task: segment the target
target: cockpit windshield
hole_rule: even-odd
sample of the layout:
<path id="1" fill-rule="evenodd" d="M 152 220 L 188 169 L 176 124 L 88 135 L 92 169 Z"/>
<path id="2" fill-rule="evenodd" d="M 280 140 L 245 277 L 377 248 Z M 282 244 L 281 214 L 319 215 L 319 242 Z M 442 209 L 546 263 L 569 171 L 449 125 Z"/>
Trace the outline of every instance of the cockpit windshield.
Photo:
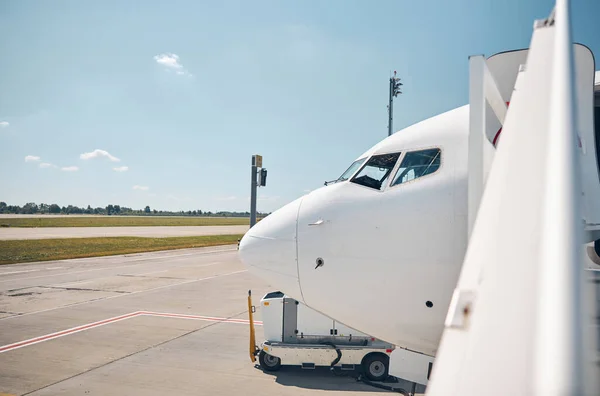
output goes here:
<path id="1" fill-rule="evenodd" d="M 396 173 L 394 180 L 391 185 L 393 186 L 404 183 L 434 173 L 440 168 L 441 162 L 441 149 L 436 148 L 430 149 L 407 152 L 404 157 Z"/>
<path id="2" fill-rule="evenodd" d="M 401 153 L 390 153 L 392 154 L 373 155 L 366 164 L 351 181 L 351 182 L 372 188 L 380 190 L 385 181 L 392 171 Z"/>
<path id="3" fill-rule="evenodd" d="M 350 166 L 336 181 L 340 182 L 343 181 L 348 180 L 362 165 L 366 159 L 367 158 L 360 158 L 362 159 L 357 160 L 353 163 Z"/>

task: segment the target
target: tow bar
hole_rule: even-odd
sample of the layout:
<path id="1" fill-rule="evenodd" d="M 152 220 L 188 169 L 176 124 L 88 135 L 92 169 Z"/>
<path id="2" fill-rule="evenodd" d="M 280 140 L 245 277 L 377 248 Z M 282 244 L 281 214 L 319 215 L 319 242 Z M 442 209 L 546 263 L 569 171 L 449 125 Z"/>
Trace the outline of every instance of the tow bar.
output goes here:
<path id="1" fill-rule="evenodd" d="M 248 303 L 249 325 L 250 329 L 249 350 L 249 355 L 252 362 L 256 362 L 256 355 L 260 352 L 256 344 L 255 337 L 255 330 L 253 317 L 253 313 L 255 313 L 255 308 L 252 304 L 251 291 L 250 289 L 248 292 Z"/>

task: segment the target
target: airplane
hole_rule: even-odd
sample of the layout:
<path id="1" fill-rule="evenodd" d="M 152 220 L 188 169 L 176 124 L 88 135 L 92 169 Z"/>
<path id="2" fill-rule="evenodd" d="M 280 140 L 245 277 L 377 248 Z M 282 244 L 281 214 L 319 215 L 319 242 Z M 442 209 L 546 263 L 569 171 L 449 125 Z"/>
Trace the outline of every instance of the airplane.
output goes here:
<path id="1" fill-rule="evenodd" d="M 528 49 L 498 53 L 481 61 L 487 65 L 475 75 L 490 94 L 487 102 L 471 103 L 417 123 L 397 132 L 358 156 L 336 180 L 291 202 L 264 219 L 249 230 L 240 242 L 239 257 L 250 271 L 292 297 L 348 326 L 396 345 L 389 374 L 427 384 L 433 362 L 438 352 L 446 318 L 462 269 L 487 179 L 492 172 L 496 150 L 502 145 L 502 130 L 512 114 L 520 114 L 510 104 L 516 87 L 527 69 Z M 581 201 L 585 231 L 582 236 L 588 262 L 594 262 L 600 254 L 600 111 L 600 72 L 595 71 L 593 55 L 587 47 L 577 44 L 574 48 L 580 175 L 582 192 Z M 477 149 L 473 149 L 473 127 L 476 122 L 482 139 Z M 526 181 L 530 167 L 537 164 L 523 163 L 522 176 Z M 411 367 L 424 361 L 430 363 L 427 369 Z M 394 356 L 401 353 L 397 365 L 394 371 Z M 485 115 L 477 119 L 475 108 Z M 479 86 L 471 81 L 471 88 Z"/>
<path id="2" fill-rule="evenodd" d="M 468 108 L 463 106 L 400 131 L 361 154 L 335 182 L 309 193 L 277 210 L 251 228 L 240 241 L 239 255 L 250 271 L 269 282 L 295 299 L 352 327 L 392 343 L 433 356 L 441 335 L 443 319 L 459 274 L 467 242 L 467 164 L 466 160 L 468 129 Z"/>

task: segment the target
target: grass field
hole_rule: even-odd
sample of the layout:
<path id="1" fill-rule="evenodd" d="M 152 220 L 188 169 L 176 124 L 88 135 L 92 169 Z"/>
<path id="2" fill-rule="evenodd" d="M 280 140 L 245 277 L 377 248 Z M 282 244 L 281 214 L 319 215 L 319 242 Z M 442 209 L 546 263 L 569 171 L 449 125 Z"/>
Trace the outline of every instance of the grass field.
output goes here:
<path id="1" fill-rule="evenodd" d="M 108 227 L 131 226 L 214 226 L 237 225 L 249 225 L 249 218 L 205 217 L 168 217 L 150 216 L 146 217 L 142 216 L 120 216 L 116 217 L 104 216 L 97 216 L 57 217 L 47 216 L 49 217 L 29 218 L 0 218 L 0 226 L 21 227 Z"/>
<path id="2" fill-rule="evenodd" d="M 78 258 L 103 256 L 176 249 L 213 246 L 231 244 L 235 244 L 243 235 L 221 235 L 215 236 L 178 237 L 160 238 L 120 237 L 92 238 L 53 239 L 33 240 L 14 240 L 0 241 L 0 264 L 5 264 Z"/>

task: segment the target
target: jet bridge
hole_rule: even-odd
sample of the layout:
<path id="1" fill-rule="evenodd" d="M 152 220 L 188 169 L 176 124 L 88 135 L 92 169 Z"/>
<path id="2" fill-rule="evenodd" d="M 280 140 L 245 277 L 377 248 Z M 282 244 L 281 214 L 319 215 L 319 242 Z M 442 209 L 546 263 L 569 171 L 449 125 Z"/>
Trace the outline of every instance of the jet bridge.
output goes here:
<path id="1" fill-rule="evenodd" d="M 473 226 L 496 149 L 501 140 L 502 130 L 513 93 L 517 88 L 518 81 L 526 70 L 525 66 L 530 49 L 524 49 L 496 54 L 486 59 L 482 56 L 474 56 L 470 58 L 470 120 L 469 143 L 469 237 Z M 594 57 L 589 48 L 581 44 L 574 44 L 575 76 L 575 105 L 578 130 L 578 142 L 580 167 L 582 220 L 585 224 L 584 242 L 588 244 L 585 250 L 588 261 L 595 264 L 588 266 L 593 269 L 600 269 L 600 71 L 595 71 Z M 526 170 L 523 176 L 527 177 Z"/>
<path id="2" fill-rule="evenodd" d="M 470 70 L 470 120 L 469 143 L 469 236 L 475 220 L 481 197 L 494 158 L 495 150 L 502 140 L 502 128 L 508 115 L 508 109 L 514 91 L 518 89 L 519 81 L 525 72 L 529 48 L 495 54 L 486 59 L 484 56 L 473 56 L 469 58 Z M 594 57 L 589 48 L 581 44 L 574 44 L 575 76 L 575 104 L 581 177 L 583 218 L 586 231 L 586 242 L 592 242 L 600 237 L 600 72 L 595 72 Z M 527 172 L 525 168 L 523 175 L 527 178 Z"/>
<path id="3" fill-rule="evenodd" d="M 469 244 L 460 276 L 446 318 L 444 331 L 433 369 L 428 395 L 449 395 L 506 394 L 506 389 L 497 385 L 506 382 L 516 393 L 532 395 L 597 394 L 597 363 L 592 359 L 594 341 L 591 336 L 593 299 L 584 278 L 581 248 L 598 237 L 600 214 L 600 189 L 596 90 L 594 57 L 587 47 L 572 42 L 568 0 L 559 0 L 550 16 L 535 23 L 530 49 L 497 55 L 486 60 L 482 57 L 471 57 L 469 168 Z M 500 126 L 506 126 L 506 135 L 491 128 L 490 109 Z M 502 66 L 494 70 L 494 63 Z"/>
<path id="4" fill-rule="evenodd" d="M 469 83 L 470 109 L 468 151 L 468 232 L 470 237 L 473 229 L 486 183 L 493 163 L 497 147 L 502 143 L 502 129 L 506 121 L 510 116 L 510 103 L 514 92 L 518 90 L 527 70 L 526 66 L 530 49 L 523 49 L 495 54 L 487 58 L 483 56 L 472 56 L 469 60 L 470 72 Z M 581 200 L 582 216 L 585 223 L 585 235 L 586 251 L 591 263 L 588 267 L 600 268 L 600 72 L 595 72 L 594 58 L 589 48 L 580 44 L 574 44 L 575 72 L 575 115 L 578 125 L 578 151 L 581 173 Z M 398 349 L 392 353 L 390 363 L 390 374 L 416 383 L 428 385 L 431 366 L 435 358 Z M 527 179 L 531 174 L 527 169 L 531 166 L 546 166 L 542 163 L 534 164 L 528 162 L 523 164 L 522 178 Z M 600 284 L 596 284 L 598 291 L 600 296 Z"/>

